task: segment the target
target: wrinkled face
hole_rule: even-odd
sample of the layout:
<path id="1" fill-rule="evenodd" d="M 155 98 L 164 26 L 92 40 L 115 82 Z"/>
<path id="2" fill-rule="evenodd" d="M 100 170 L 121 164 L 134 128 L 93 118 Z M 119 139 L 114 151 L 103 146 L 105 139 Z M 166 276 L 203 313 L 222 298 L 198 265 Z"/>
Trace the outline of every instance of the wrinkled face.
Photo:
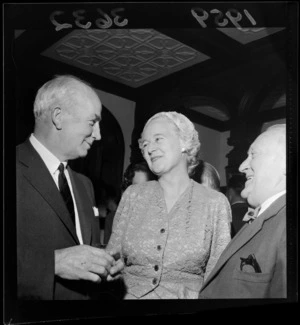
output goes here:
<path id="1" fill-rule="evenodd" d="M 146 173 L 142 171 L 135 171 L 134 178 L 133 176 L 132 182 L 133 186 L 134 184 L 138 184 L 143 183 L 148 181 L 148 177 Z"/>
<path id="2" fill-rule="evenodd" d="M 76 107 L 73 107 L 71 112 L 64 111 L 62 121 L 61 143 L 62 153 L 65 160 L 78 158 L 86 156 L 94 141 L 101 139 L 99 122 L 101 114 L 101 103 L 97 95 L 91 92 L 79 91 L 75 99 Z"/>
<path id="3" fill-rule="evenodd" d="M 279 136 L 274 132 L 267 132 L 269 131 L 263 133 L 254 141 L 249 150 L 247 159 L 239 166 L 239 171 L 245 173 L 247 179 L 244 190 L 241 192 L 241 196 L 246 199 L 251 206 L 256 207 L 260 205 L 270 197 L 278 193 L 286 188 L 286 162 L 285 145 L 279 140 Z"/>
<path id="4" fill-rule="evenodd" d="M 142 146 L 142 152 L 145 159 L 151 171 L 155 174 L 160 176 L 172 170 L 177 166 L 183 162 L 183 156 L 181 150 L 181 144 L 179 136 L 176 132 L 175 127 L 172 122 L 167 119 L 163 118 L 158 118 L 153 120 L 144 128 L 141 140 Z"/>

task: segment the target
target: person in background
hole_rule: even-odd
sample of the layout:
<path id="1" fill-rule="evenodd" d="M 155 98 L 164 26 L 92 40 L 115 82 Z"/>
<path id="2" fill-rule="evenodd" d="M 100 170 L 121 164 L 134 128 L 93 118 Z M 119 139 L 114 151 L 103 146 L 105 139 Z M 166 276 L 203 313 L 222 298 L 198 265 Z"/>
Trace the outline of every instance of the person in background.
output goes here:
<path id="1" fill-rule="evenodd" d="M 91 246 L 99 243 L 99 229 L 93 227 L 95 217 L 93 208 L 95 204 L 94 192 L 91 181 L 83 175 L 75 172 L 68 166 L 68 160 L 86 156 L 93 143 L 101 138 L 99 123 L 101 116 L 101 102 L 95 91 L 85 82 L 73 76 L 58 76 L 44 84 L 37 93 L 34 104 L 35 124 L 33 134 L 23 143 L 16 148 L 17 213 L 17 294 L 19 299 L 48 300 L 84 300 L 92 298 L 101 281 L 114 279 L 124 266 L 121 260 L 115 261 L 113 256 L 115 252 L 108 253 L 104 250 Z"/>
<path id="2" fill-rule="evenodd" d="M 202 160 L 201 159 L 199 163 L 196 167 L 194 171 L 193 175 L 191 175 L 192 179 L 201 184 L 210 188 L 220 191 L 220 177 L 218 172 L 214 166 L 209 163 Z"/>
<path id="3" fill-rule="evenodd" d="M 231 229 L 231 233 L 232 239 L 236 234 L 247 222 L 242 220 L 244 217 L 248 210 L 248 205 L 247 200 L 241 197 L 241 192 L 244 188 L 246 179 L 243 174 L 236 174 L 231 177 L 228 182 L 226 191 L 226 195 L 231 205 L 232 217 Z"/>
<path id="4" fill-rule="evenodd" d="M 123 177 L 123 181 L 121 187 L 122 192 L 124 192 L 127 188 L 129 186 L 133 184 L 139 184 L 148 181 L 156 179 L 156 176 L 152 173 L 147 164 L 145 161 L 141 161 L 143 162 L 133 163 L 129 164 L 125 172 Z"/>
<path id="5" fill-rule="evenodd" d="M 155 179 L 156 177 L 151 171 L 148 166 L 146 162 L 142 162 L 129 164 L 125 172 L 123 177 L 123 181 L 121 187 L 121 191 L 124 192 L 127 188 L 129 186 L 133 184 L 138 184 Z M 109 211 L 107 216 L 105 220 L 104 241 L 105 246 L 109 240 L 111 235 L 114 217 L 116 212 L 119 201 L 113 196 L 109 196 L 107 199 L 107 206 Z"/>
<path id="6" fill-rule="evenodd" d="M 192 122 L 185 115 L 175 112 L 161 112 L 149 119 L 144 127 L 139 144 L 141 151 L 150 169 L 159 179 L 129 186 L 124 192 L 116 213 L 111 237 L 107 248 L 120 251 L 125 265 L 123 275 L 126 290 L 123 299 L 196 299 L 203 282 L 207 277 L 230 240 L 230 205 L 225 195 L 202 185 L 192 180 L 189 176 L 198 163 L 198 153 L 200 146 L 197 132 Z"/>
<path id="7" fill-rule="evenodd" d="M 199 294 L 199 299 L 225 299 L 230 298 L 239 299 L 243 298 L 250 299 L 287 298 L 287 272 L 286 219 L 286 124 L 279 124 L 270 127 L 264 132 L 260 134 L 250 146 L 247 159 L 240 165 L 239 171 L 245 174 L 247 180 L 241 193 L 242 197 L 247 199 L 248 203 L 254 210 L 247 217 L 249 223 L 239 231 L 223 252 L 216 265 L 205 282 Z"/>

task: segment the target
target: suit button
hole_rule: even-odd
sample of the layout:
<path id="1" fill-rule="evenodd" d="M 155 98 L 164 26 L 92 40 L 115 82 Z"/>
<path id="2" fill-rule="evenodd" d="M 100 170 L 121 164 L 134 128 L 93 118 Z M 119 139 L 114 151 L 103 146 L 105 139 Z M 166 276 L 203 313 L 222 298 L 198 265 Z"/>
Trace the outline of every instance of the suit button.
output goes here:
<path id="1" fill-rule="evenodd" d="M 158 271 L 159 267 L 158 265 L 155 265 L 154 268 L 155 271 Z"/>
<path id="2" fill-rule="evenodd" d="M 157 283 L 157 279 L 155 277 L 152 281 L 153 285 L 156 285 Z"/>
<path id="3" fill-rule="evenodd" d="M 161 245 L 158 245 L 157 247 L 157 251 L 158 249 L 160 252 L 161 248 Z"/>
<path id="4" fill-rule="evenodd" d="M 165 231 L 165 229 L 163 228 L 159 231 L 162 233 L 166 232 Z"/>

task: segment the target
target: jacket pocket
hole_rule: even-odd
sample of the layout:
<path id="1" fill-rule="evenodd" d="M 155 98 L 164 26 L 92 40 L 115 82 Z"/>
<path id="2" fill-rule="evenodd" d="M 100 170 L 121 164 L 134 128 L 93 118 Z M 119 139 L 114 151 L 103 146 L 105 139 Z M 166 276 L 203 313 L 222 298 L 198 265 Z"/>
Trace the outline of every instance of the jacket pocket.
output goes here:
<path id="1" fill-rule="evenodd" d="M 267 283 L 270 282 L 272 275 L 272 273 L 262 273 L 248 272 L 244 272 L 240 270 L 236 269 L 234 271 L 233 278 L 239 280 L 249 282 L 263 283 Z"/>

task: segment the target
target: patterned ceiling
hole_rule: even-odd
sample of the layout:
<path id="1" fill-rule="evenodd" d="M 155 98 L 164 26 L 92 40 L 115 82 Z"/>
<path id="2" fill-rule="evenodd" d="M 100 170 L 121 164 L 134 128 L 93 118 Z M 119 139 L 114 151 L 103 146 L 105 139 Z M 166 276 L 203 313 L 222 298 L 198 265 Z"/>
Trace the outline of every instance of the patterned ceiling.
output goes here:
<path id="1" fill-rule="evenodd" d="M 218 30 L 235 40 L 242 44 L 247 44 L 249 43 L 268 36 L 278 32 L 285 29 L 284 27 L 274 27 L 268 28 L 262 27 L 260 28 L 218 28 Z"/>
<path id="2" fill-rule="evenodd" d="M 129 86 L 136 88 L 185 68 L 189 67 L 209 59 L 210 57 L 192 48 L 153 29 L 110 29 L 108 30 L 74 30 L 47 49 L 42 55 L 67 63 Z"/>
<path id="3" fill-rule="evenodd" d="M 137 88 L 183 69 L 211 59 L 209 56 L 195 49 L 153 29 L 116 29 L 98 30 L 90 29 L 86 30 L 74 30 L 41 53 L 44 56 L 85 70 L 114 81 L 124 84 L 133 88 Z M 280 31 L 285 28 L 266 28 L 217 28 L 220 32 L 240 43 L 245 45 Z M 231 118 L 228 110 L 223 104 L 213 99 L 198 98 L 189 101 L 186 106 L 195 111 L 221 121 L 227 121 Z M 283 106 L 286 99 L 282 96 L 278 102 L 267 102 L 260 110 L 264 110 Z M 19 31 L 14 37 L 18 37 L 23 31 Z"/>

